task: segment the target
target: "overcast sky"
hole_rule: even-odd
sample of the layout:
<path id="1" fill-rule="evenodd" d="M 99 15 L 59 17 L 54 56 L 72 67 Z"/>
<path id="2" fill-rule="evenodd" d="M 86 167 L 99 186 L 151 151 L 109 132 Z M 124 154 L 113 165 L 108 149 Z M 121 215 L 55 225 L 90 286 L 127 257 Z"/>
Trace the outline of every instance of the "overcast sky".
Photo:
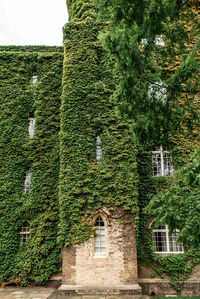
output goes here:
<path id="1" fill-rule="evenodd" d="M 63 25 L 67 22 L 67 13 L 66 0 L 0 0 L 0 45 L 62 45 L 62 29 Z"/>

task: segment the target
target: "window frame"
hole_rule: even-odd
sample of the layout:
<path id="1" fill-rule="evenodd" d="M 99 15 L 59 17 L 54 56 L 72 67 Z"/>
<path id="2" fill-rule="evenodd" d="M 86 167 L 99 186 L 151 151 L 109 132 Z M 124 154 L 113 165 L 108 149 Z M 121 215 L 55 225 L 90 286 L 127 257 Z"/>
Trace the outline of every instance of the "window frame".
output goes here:
<path id="1" fill-rule="evenodd" d="M 93 257 L 98 259 L 99 258 L 106 258 L 107 256 L 107 231 L 106 226 L 107 228 L 107 223 L 105 217 L 104 217 L 100 214 L 98 214 L 95 218 L 93 224 L 94 230 L 93 247 Z M 98 252 L 94 249 L 98 247 L 95 246 L 95 241 L 97 241 L 98 236 L 96 234 L 96 229 L 100 229 L 98 228 L 103 227 L 104 229 L 104 234 L 101 234 L 100 237 L 101 238 L 101 236 L 104 236 L 104 242 L 103 240 L 104 245 L 105 246 L 101 247 L 101 240 L 99 241 L 99 245 L 100 251 L 101 251 L 101 248 L 104 248 L 104 251 L 102 252 Z M 101 218 L 101 219 L 104 224 L 104 226 L 96 226 L 96 223 L 99 218 Z"/>
<path id="2" fill-rule="evenodd" d="M 29 238 L 30 233 L 29 230 L 29 226 L 27 225 L 25 225 L 21 227 L 21 230 L 19 234 L 20 234 L 20 244 L 21 246 L 25 246 Z"/>
<path id="3" fill-rule="evenodd" d="M 35 118 L 29 118 L 28 130 L 29 138 L 33 139 L 32 138 L 34 137 L 35 131 Z"/>
<path id="4" fill-rule="evenodd" d="M 31 181 L 32 174 L 29 170 L 28 172 L 26 172 L 24 183 L 24 192 L 25 194 L 30 193 Z"/>
<path id="5" fill-rule="evenodd" d="M 37 82 L 37 73 L 35 71 L 32 76 L 32 84 L 36 84 Z"/>
<path id="6" fill-rule="evenodd" d="M 103 153 L 101 145 L 101 140 L 99 135 L 97 135 L 96 138 L 96 162 L 97 164 L 101 164 L 102 160 Z"/>
<path id="7" fill-rule="evenodd" d="M 170 152 L 161 145 L 156 148 L 160 148 L 158 149 L 152 150 L 152 168 L 153 177 L 155 177 L 172 176 L 174 171 L 174 166 L 172 162 L 172 158 L 171 157 Z M 158 171 L 156 173 L 154 170 L 155 160 L 156 154 L 160 154 L 160 167 L 161 171 L 160 174 L 157 173 L 159 173 Z M 159 169 L 159 165 L 158 164 L 157 171 L 158 169 Z M 166 168 L 167 170 L 169 172 L 166 172 Z M 166 155 L 166 157 L 163 156 Z M 168 161 L 165 161 L 166 160 Z"/>
<path id="8" fill-rule="evenodd" d="M 162 254 L 179 254 L 184 253 L 184 248 L 182 243 L 176 243 L 176 241 L 177 233 L 180 231 L 176 229 L 170 236 L 169 232 L 169 228 L 168 225 L 164 225 L 165 228 L 154 228 L 153 231 L 154 249 L 155 253 Z M 166 244 L 166 250 L 164 251 L 159 251 L 156 249 L 160 246 L 157 246 L 156 241 L 156 237 L 155 233 L 157 233 L 157 232 L 161 233 L 165 233 L 165 238 L 166 242 L 163 240 L 158 241 L 164 244 L 164 241 Z M 172 248 L 179 248 L 179 250 L 169 250 Z M 170 239 L 171 237 L 171 241 Z M 174 239 L 175 237 L 175 241 Z M 163 246 L 164 248 L 164 245 Z"/>
<path id="9" fill-rule="evenodd" d="M 167 100 L 168 94 L 167 96 L 168 90 L 167 92 L 167 87 L 163 81 L 154 81 L 156 82 L 149 83 L 147 92 L 147 96 L 150 101 L 155 101 L 153 102 L 165 104 Z"/>

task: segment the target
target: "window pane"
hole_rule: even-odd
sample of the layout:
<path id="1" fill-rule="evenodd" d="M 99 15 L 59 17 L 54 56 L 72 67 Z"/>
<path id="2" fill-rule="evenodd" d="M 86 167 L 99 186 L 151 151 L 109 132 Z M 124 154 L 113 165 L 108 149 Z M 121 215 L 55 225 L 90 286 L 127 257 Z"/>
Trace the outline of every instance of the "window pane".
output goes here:
<path id="1" fill-rule="evenodd" d="M 153 175 L 156 176 L 162 176 L 161 160 L 161 153 L 153 153 Z"/>
<path id="2" fill-rule="evenodd" d="M 167 99 L 167 88 L 166 88 L 164 83 L 162 82 L 156 82 L 149 84 L 148 91 L 147 90 L 147 95 L 150 100 L 155 100 L 159 102 L 165 103 Z"/>
<path id="3" fill-rule="evenodd" d="M 104 254 L 105 252 L 105 225 L 102 218 L 99 216 L 96 220 L 95 225 L 95 229 L 94 246 L 94 250 L 95 254 Z"/>
<path id="4" fill-rule="evenodd" d="M 169 235 L 169 250 L 172 252 L 183 252 L 183 245 L 181 244 L 177 244 L 176 241 L 177 233 L 173 233 L 170 237 Z"/>
<path id="5" fill-rule="evenodd" d="M 21 234 L 21 244 L 22 246 L 25 245 L 28 239 L 29 235 L 29 227 L 27 226 L 23 226 L 21 229 L 20 236 Z"/>
<path id="6" fill-rule="evenodd" d="M 35 84 L 37 83 L 37 74 L 35 73 L 33 73 L 32 79 L 32 83 Z"/>
<path id="7" fill-rule="evenodd" d="M 35 119 L 34 118 L 30 118 L 29 121 L 29 125 L 28 130 L 30 139 L 31 138 L 33 138 L 35 129 Z"/>
<path id="8" fill-rule="evenodd" d="M 155 233 L 154 231 L 154 237 L 155 251 L 158 252 L 166 252 L 167 250 L 166 232 L 160 232 L 156 231 Z"/>
<path id="9" fill-rule="evenodd" d="M 30 192 L 31 180 L 31 174 L 29 171 L 26 175 L 24 183 L 24 191 L 25 193 L 29 193 Z"/>
<path id="10" fill-rule="evenodd" d="M 100 164 L 101 163 L 102 153 L 103 155 L 101 145 L 101 140 L 99 136 L 97 136 L 96 141 L 96 156 L 97 164 Z"/>
<path id="11" fill-rule="evenodd" d="M 162 146 L 156 146 L 152 152 L 152 156 L 153 172 L 153 176 L 169 176 L 173 174 L 173 166 L 171 162 L 171 158 L 167 150 L 165 148 L 164 150 Z"/>
<path id="12" fill-rule="evenodd" d="M 178 231 L 174 232 L 170 237 L 169 232 L 167 224 L 166 226 L 160 226 L 157 228 L 153 230 L 154 236 L 155 253 L 156 252 L 169 252 L 173 253 L 178 252 L 183 252 L 183 244 L 177 244 L 176 242 L 177 232 Z"/>

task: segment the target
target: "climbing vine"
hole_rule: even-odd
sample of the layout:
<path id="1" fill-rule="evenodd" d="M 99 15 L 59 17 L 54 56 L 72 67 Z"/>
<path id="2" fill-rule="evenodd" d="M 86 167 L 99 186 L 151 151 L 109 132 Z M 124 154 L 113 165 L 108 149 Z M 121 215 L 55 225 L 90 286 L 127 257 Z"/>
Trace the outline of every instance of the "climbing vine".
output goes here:
<path id="1" fill-rule="evenodd" d="M 183 130 L 181 137 L 171 136 L 170 140 L 165 140 L 163 131 L 159 139 L 138 142 L 134 134 L 129 131 L 129 120 L 116 117 L 115 106 L 109 99 L 120 76 L 112 72 L 115 61 L 101 45 L 98 39 L 99 32 L 104 31 L 106 25 L 95 20 L 95 8 L 91 1 L 69 1 L 70 22 L 64 26 L 64 65 L 63 63 L 63 47 L 16 47 L 10 46 L 0 47 L 1 70 L 0 75 L 0 135 L 0 223 L 0 284 L 12 279 L 25 286 L 31 283 L 44 284 L 55 271 L 60 260 L 60 246 L 83 242 L 91 236 L 92 230 L 90 221 L 95 211 L 105 206 L 111 211 L 117 206 L 132 213 L 137 233 L 137 246 L 140 272 L 145 267 L 151 269 L 152 277 L 169 278 L 173 286 L 180 292 L 181 284 L 189 275 L 195 265 L 199 262 L 199 249 L 188 249 L 183 254 L 164 256 L 156 254 L 153 247 L 152 232 L 148 227 L 150 219 L 143 211 L 154 194 L 169 187 L 173 182 L 173 178 L 152 178 L 151 150 L 153 146 L 162 144 L 171 147 L 175 169 L 185 163 L 191 150 L 199 146 L 199 141 L 193 137 L 199 135 L 199 128 L 195 127 L 192 136 Z M 22 226 L 29 224 L 30 232 L 27 244 L 21 248 L 19 234 Z M 30 194 L 24 194 L 23 189 L 25 174 L 28 169 L 32 173 Z M 31 140 L 28 136 L 28 121 L 29 117 L 34 117 L 36 122 L 35 134 Z M 96 136 L 100 136 L 103 155 L 99 164 L 96 160 Z M 172 63 L 161 63 L 164 68 L 163 77 L 167 78 L 167 73 L 172 71 Z M 37 72 L 37 84 L 32 83 L 32 74 Z"/>
<path id="2" fill-rule="evenodd" d="M 1 71 L 0 106 L 0 169 L 1 177 L 0 192 L 1 196 L 0 205 L 0 283 L 5 283 L 10 280 L 25 285 L 32 283 L 43 284 L 57 268 L 57 264 L 60 259 L 60 251 L 56 242 L 58 217 L 58 186 L 59 164 L 59 110 L 60 104 L 63 51 L 62 47 L 0 47 Z M 29 225 L 29 238 L 25 246 L 20 246 L 20 235 L 21 227 Z M 24 193 L 24 180 L 27 170 L 32 172 L 30 193 Z M 35 118 L 36 124 L 34 138 L 28 137 L 28 128 L 29 118 Z M 37 84 L 32 84 L 33 73 L 37 73 Z"/>
<path id="3" fill-rule="evenodd" d="M 82 242 L 89 238 L 92 231 L 90 221 L 94 211 L 100 209 L 103 205 L 112 210 L 116 206 L 122 206 L 126 210 L 130 210 L 137 218 L 137 181 L 136 144 L 134 136 L 129 130 L 129 126 L 125 121 L 116 118 L 113 104 L 108 100 L 115 84 L 111 70 L 113 63 L 102 49 L 97 39 L 99 32 L 105 25 L 87 21 L 79 23 L 72 22 L 66 25 L 64 32 L 65 48 L 65 54 L 63 78 L 63 87 L 61 111 L 60 153 L 61 157 L 60 172 L 59 197 L 60 214 L 61 218 L 59 223 L 60 233 L 58 239 L 61 244 L 69 245 L 73 242 Z M 98 135 L 101 139 L 101 145 L 103 153 L 101 163 L 96 162 L 96 139 Z"/>

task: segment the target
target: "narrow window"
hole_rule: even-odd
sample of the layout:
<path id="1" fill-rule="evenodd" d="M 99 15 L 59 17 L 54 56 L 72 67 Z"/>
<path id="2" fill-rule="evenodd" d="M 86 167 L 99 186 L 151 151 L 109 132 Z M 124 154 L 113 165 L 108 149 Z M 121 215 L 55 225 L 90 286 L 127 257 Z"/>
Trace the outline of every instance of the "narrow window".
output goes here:
<path id="1" fill-rule="evenodd" d="M 149 84 L 148 88 L 147 95 L 150 101 L 151 100 L 152 100 L 163 103 L 163 104 L 166 103 L 167 97 L 167 89 L 162 81 L 158 82 L 156 82 Z"/>
<path id="2" fill-rule="evenodd" d="M 173 167 L 172 163 L 171 158 L 168 151 L 162 146 L 158 146 L 153 149 L 152 154 L 153 173 L 153 176 L 168 176 L 172 175 L 174 170 Z"/>
<path id="3" fill-rule="evenodd" d="M 28 172 L 27 171 L 24 183 L 24 193 L 29 193 L 30 192 L 31 180 L 31 174 L 32 173 Z"/>
<path id="4" fill-rule="evenodd" d="M 160 253 L 179 253 L 184 252 L 182 243 L 178 244 L 176 241 L 178 230 L 176 230 L 171 234 L 173 235 L 169 235 L 169 232 L 168 225 L 164 225 L 166 226 L 160 226 L 157 228 L 153 230 L 154 238 L 154 244 L 155 252 Z"/>
<path id="5" fill-rule="evenodd" d="M 96 256 L 101 255 L 105 255 L 105 225 L 103 219 L 99 216 L 96 220 L 95 225 L 95 229 L 94 246 L 94 253 Z"/>
<path id="6" fill-rule="evenodd" d="M 26 245 L 27 239 L 28 241 L 29 233 L 29 227 L 27 226 L 22 226 L 20 234 L 21 238 L 21 243 L 20 241 L 21 245 L 22 246 Z"/>
<path id="7" fill-rule="evenodd" d="M 29 124 L 28 129 L 29 137 L 32 138 L 33 138 L 35 130 L 35 119 L 33 118 L 29 118 Z"/>
<path id="8" fill-rule="evenodd" d="M 101 140 L 99 136 L 97 136 L 96 141 L 96 158 L 97 164 L 100 164 L 101 163 L 102 155 Z"/>
<path id="9" fill-rule="evenodd" d="M 32 83 L 35 84 L 37 83 L 37 74 L 35 73 L 33 73 L 32 79 Z"/>

